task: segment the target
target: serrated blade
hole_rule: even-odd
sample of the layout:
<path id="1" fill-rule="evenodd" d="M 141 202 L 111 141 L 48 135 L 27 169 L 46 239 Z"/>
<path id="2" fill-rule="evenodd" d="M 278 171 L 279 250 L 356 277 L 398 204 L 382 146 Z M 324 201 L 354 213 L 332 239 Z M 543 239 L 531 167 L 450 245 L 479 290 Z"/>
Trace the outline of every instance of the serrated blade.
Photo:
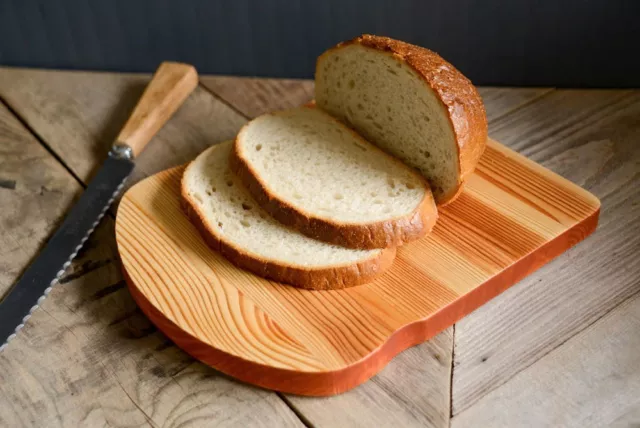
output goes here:
<path id="1" fill-rule="evenodd" d="M 115 198 L 122 189 L 125 181 L 135 166 L 130 159 L 109 156 L 80 198 L 68 213 L 63 223 L 48 241 L 42 251 L 0 303 L 0 352 L 4 349 L 49 293 L 93 231 Z"/>

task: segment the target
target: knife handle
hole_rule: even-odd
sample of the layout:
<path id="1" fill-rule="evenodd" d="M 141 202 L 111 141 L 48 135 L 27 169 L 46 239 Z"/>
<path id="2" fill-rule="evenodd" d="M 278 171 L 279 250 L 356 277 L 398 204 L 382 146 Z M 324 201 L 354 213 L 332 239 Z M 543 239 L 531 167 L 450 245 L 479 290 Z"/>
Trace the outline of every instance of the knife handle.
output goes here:
<path id="1" fill-rule="evenodd" d="M 125 144 L 131 148 L 134 156 L 138 156 L 152 138 L 182 104 L 198 84 L 198 75 L 196 70 L 192 65 L 174 62 L 163 62 L 157 69 L 130 117 L 117 137 L 117 143 Z"/>

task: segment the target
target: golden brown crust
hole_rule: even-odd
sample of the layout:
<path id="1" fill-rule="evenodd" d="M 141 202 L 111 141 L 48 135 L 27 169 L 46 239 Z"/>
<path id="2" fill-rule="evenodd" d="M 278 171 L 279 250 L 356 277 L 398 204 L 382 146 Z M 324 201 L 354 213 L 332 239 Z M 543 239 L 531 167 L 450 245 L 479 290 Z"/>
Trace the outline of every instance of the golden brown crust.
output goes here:
<path id="1" fill-rule="evenodd" d="M 370 282 L 379 276 L 392 265 L 396 252 L 395 248 L 383 249 L 377 256 L 351 265 L 337 266 L 318 269 L 310 269 L 294 266 L 289 266 L 269 261 L 250 254 L 222 240 L 211 230 L 207 226 L 204 217 L 188 195 L 183 174 L 181 185 L 181 205 L 184 211 L 209 246 L 220 253 L 226 258 L 239 267 L 245 269 L 263 277 L 302 288 L 314 290 L 332 290 L 345 288 Z"/>
<path id="2" fill-rule="evenodd" d="M 437 211 L 431 191 L 427 190 L 423 199 L 415 210 L 407 216 L 366 224 L 345 224 L 317 217 L 299 210 L 286 201 L 276 198 L 266 185 L 260 181 L 257 174 L 242 156 L 237 142 L 247 125 L 238 134 L 229 161 L 230 169 L 238 176 L 245 187 L 260 206 L 279 222 L 295 229 L 309 237 L 325 242 L 353 249 L 370 249 L 396 247 L 421 238 L 431 231 L 437 221 Z M 398 160 L 381 151 L 385 156 L 389 156 L 392 162 L 399 162 Z M 429 185 L 423 180 L 427 189 Z"/>
<path id="3" fill-rule="evenodd" d="M 473 84 L 460 72 L 436 53 L 424 48 L 389 38 L 370 35 L 363 35 L 352 40 L 341 43 L 327 52 L 351 44 L 355 44 L 389 53 L 397 59 L 411 66 L 424 80 L 437 96 L 449 113 L 449 118 L 457 141 L 459 168 L 460 174 L 457 188 L 436 200 L 439 206 L 453 201 L 461 191 L 464 181 L 474 170 L 486 146 L 488 131 L 485 108 L 481 98 Z"/>

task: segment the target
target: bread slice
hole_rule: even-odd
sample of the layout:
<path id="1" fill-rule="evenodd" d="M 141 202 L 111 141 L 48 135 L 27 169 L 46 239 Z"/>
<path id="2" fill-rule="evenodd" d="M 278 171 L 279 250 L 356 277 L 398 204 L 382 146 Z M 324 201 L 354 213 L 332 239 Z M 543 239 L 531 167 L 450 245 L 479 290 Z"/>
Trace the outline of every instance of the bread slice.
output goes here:
<path id="1" fill-rule="evenodd" d="M 435 204 L 427 182 L 415 171 L 367 142 L 337 120 L 316 108 L 302 107 L 260 116 L 243 127 L 236 138 L 231 166 L 258 203 L 280 222 L 293 227 L 308 236 L 330 243 L 352 248 L 372 249 L 396 246 L 423 236 L 432 229 L 437 217 Z"/>
<path id="2" fill-rule="evenodd" d="M 201 154 L 186 168 L 182 180 L 182 193 L 183 207 L 209 245 L 220 252 L 233 263 L 258 275 L 308 289 L 337 289 L 371 281 L 390 266 L 395 256 L 395 249 L 373 250 L 352 250 L 311 239 L 277 222 L 258 206 L 227 166 L 233 143 L 229 141 L 212 147 Z"/>
<path id="3" fill-rule="evenodd" d="M 315 94 L 317 106 L 351 126 L 367 139 L 420 171 L 429 181 L 437 203 L 442 204 L 452 201 L 460 192 L 465 179 L 474 169 L 485 147 L 487 138 L 487 123 L 485 110 L 481 98 L 472 83 L 450 64 L 430 50 L 384 37 L 365 35 L 340 44 L 321 55 L 317 62 L 315 80 Z"/>

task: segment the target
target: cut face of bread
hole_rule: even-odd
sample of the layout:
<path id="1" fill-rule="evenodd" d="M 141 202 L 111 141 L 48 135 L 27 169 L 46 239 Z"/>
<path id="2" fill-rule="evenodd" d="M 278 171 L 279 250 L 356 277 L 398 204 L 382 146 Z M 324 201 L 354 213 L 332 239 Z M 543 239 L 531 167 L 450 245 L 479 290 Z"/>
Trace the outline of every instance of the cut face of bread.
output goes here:
<path id="1" fill-rule="evenodd" d="M 325 243 L 309 238 L 277 222 L 259 207 L 229 168 L 228 162 L 233 142 L 226 142 L 210 148 L 197 157 L 185 170 L 182 181 L 182 196 L 185 209 L 208 243 L 236 264 L 259 275 L 305 288 L 320 289 L 335 289 L 370 281 L 381 273 L 391 264 L 395 254 L 395 250 L 355 250 Z"/>
<path id="2" fill-rule="evenodd" d="M 318 109 L 304 107 L 265 115 L 248 123 L 237 136 L 232 166 L 257 201 L 276 219 L 314 238 L 352 248 L 380 248 L 398 245 L 422 236 L 432 229 L 437 216 L 434 202 L 427 183 L 418 173 L 367 142 L 338 121 Z"/>
<path id="3" fill-rule="evenodd" d="M 423 48 L 381 37 L 364 36 L 326 51 L 317 61 L 315 85 L 317 106 L 351 126 L 371 142 L 417 169 L 427 178 L 438 203 L 449 202 L 457 194 L 464 178 L 473 170 L 486 144 L 487 134 L 486 117 L 481 99 L 472 84 L 453 67 L 436 54 Z"/>

